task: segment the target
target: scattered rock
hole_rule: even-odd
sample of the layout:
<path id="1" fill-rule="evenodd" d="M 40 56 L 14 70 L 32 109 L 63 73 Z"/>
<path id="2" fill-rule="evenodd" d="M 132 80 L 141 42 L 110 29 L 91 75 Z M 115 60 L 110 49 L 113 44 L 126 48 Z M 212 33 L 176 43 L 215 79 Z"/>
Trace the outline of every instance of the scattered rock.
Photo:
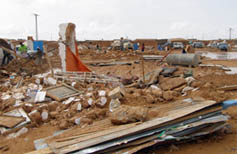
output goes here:
<path id="1" fill-rule="evenodd" d="M 5 100 L 1 103 L 0 104 L 0 110 L 3 111 L 8 108 L 14 105 L 15 105 L 16 100 L 14 98 L 10 98 L 6 100 Z"/>
<path id="2" fill-rule="evenodd" d="M 97 120 L 97 116 L 94 110 L 93 111 L 89 111 L 86 115 L 87 118 L 95 120 L 96 118 Z"/>
<path id="3" fill-rule="evenodd" d="M 123 97 L 124 97 L 125 93 L 125 90 L 123 88 L 119 87 L 118 87 L 113 90 L 109 92 L 108 96 L 112 99 L 119 99 Z"/>
<path id="4" fill-rule="evenodd" d="M 81 125 L 88 124 L 89 125 L 93 123 L 93 120 L 88 118 L 83 117 L 80 119 L 80 123 Z"/>
<path id="5" fill-rule="evenodd" d="M 64 120 L 60 122 L 59 127 L 61 130 L 64 130 L 70 127 L 71 126 L 69 122 L 66 120 Z"/>
<path id="6" fill-rule="evenodd" d="M 162 117 L 160 116 L 164 116 L 167 114 L 162 110 L 159 109 L 161 108 L 155 107 L 150 109 L 149 108 L 147 116 L 147 120 L 151 120 L 155 118 Z"/>
<path id="7" fill-rule="evenodd" d="M 58 116 L 59 116 L 59 113 L 57 111 L 53 111 L 49 113 L 50 117 L 54 119 Z"/>
<path id="8" fill-rule="evenodd" d="M 175 89 L 174 90 L 174 91 L 179 92 L 180 92 L 181 94 L 182 90 L 187 86 L 185 85 L 182 86 Z"/>
<path id="9" fill-rule="evenodd" d="M 81 103 L 78 103 L 77 106 L 77 111 L 81 112 L 80 111 L 82 110 L 82 106 Z"/>
<path id="10" fill-rule="evenodd" d="M 204 84 L 203 88 L 208 88 L 212 87 L 212 84 L 208 82 L 205 84 Z"/>
<path id="11" fill-rule="evenodd" d="M 155 101 L 154 97 L 150 94 L 147 94 L 145 97 L 147 103 L 150 104 L 154 103 Z"/>
<path id="12" fill-rule="evenodd" d="M 107 113 L 107 109 L 101 109 L 97 111 L 96 110 L 96 115 L 98 119 L 104 119 L 102 118 L 106 117 Z"/>
<path id="13" fill-rule="evenodd" d="M 121 104 L 119 100 L 120 99 L 112 99 L 110 103 L 109 108 L 110 112 L 112 112 L 117 109 L 120 105 Z"/>
<path id="14" fill-rule="evenodd" d="M 167 82 L 162 82 L 160 85 L 161 89 L 168 91 L 166 90 L 172 90 L 181 86 L 185 84 L 186 84 L 186 83 L 185 79 L 181 78 L 172 78 L 166 81 Z"/>
<path id="15" fill-rule="evenodd" d="M 44 79 L 44 84 L 52 86 L 56 85 L 57 81 L 58 80 L 53 79 L 55 78 L 49 77 Z"/>
<path id="16" fill-rule="evenodd" d="M 174 99 L 175 93 L 174 91 L 167 91 L 163 92 L 163 97 L 166 101 L 170 101 Z"/>
<path id="17" fill-rule="evenodd" d="M 186 87 L 182 90 L 182 94 L 184 94 L 188 92 L 189 91 L 193 90 L 195 88 L 191 87 Z"/>
<path id="18" fill-rule="evenodd" d="M 43 121 L 47 121 L 49 117 L 48 111 L 44 110 L 41 114 L 42 119 Z"/>
<path id="19" fill-rule="evenodd" d="M 58 103 L 54 102 L 50 103 L 49 102 L 48 107 L 49 111 L 56 111 L 56 109 L 58 105 Z"/>
<path id="20" fill-rule="evenodd" d="M 39 112 L 36 110 L 35 110 L 30 113 L 29 114 L 30 117 L 32 121 L 36 123 L 36 124 L 40 124 L 42 121 L 41 115 L 40 112 Z"/>
<path id="21" fill-rule="evenodd" d="M 33 105 L 31 104 L 25 104 L 24 103 L 23 108 L 26 113 L 30 113 L 33 109 Z"/>
<path id="22" fill-rule="evenodd" d="M 144 121 L 146 119 L 147 115 L 148 109 L 144 107 L 134 107 L 123 105 L 122 105 L 113 112 L 112 113 L 110 119 L 113 124 L 117 125 L 131 123 L 139 121 Z"/>
<path id="23" fill-rule="evenodd" d="M 191 83 L 191 87 L 197 88 L 202 86 L 202 82 L 200 81 L 195 81 Z"/>
<path id="24" fill-rule="evenodd" d="M 158 97 L 162 97 L 163 93 L 163 91 L 159 88 L 157 89 L 152 89 L 151 91 L 154 96 Z"/>
<path id="25" fill-rule="evenodd" d="M 191 86 L 191 83 L 195 81 L 196 80 L 192 77 L 188 77 L 184 79 L 186 80 L 188 86 Z"/>
<path id="26" fill-rule="evenodd" d="M 87 101 L 84 101 L 81 103 L 83 108 L 89 108 L 90 106 Z"/>
<path id="27" fill-rule="evenodd" d="M 96 105 L 100 107 L 104 107 L 105 106 L 107 102 L 107 98 L 106 97 L 102 97 L 100 98 L 96 101 Z"/>
<path id="28" fill-rule="evenodd" d="M 82 118 L 78 118 L 74 120 L 74 122 L 76 125 L 80 125 L 81 119 Z"/>
<path id="29" fill-rule="evenodd" d="M 98 93 L 100 97 L 105 97 L 106 95 L 106 91 L 102 90 L 101 89 Z"/>
<path id="30" fill-rule="evenodd" d="M 150 85 L 158 83 L 159 79 L 159 76 L 161 72 L 163 69 L 161 68 L 159 69 L 158 69 L 149 73 L 148 72 L 145 76 L 145 80 L 147 85 Z"/>

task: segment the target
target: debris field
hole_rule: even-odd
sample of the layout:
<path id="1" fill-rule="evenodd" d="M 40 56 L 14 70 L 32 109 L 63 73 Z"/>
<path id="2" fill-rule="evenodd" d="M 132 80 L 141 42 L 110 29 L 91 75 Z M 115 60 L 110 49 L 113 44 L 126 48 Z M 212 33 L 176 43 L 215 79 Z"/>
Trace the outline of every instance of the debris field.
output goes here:
<path id="1" fill-rule="evenodd" d="M 0 74 L 0 131 L 1 135 L 0 148 L 0 153 L 77 153 L 112 153 L 116 154 L 129 153 L 181 153 L 185 154 L 192 153 L 237 153 L 236 134 L 237 129 L 236 120 L 237 112 L 235 107 L 225 109 L 226 101 L 236 99 L 237 75 L 229 73 L 228 67 L 237 67 L 237 60 L 214 60 L 200 55 L 200 64 L 193 66 L 172 65 L 166 59 L 162 60 L 166 53 L 165 51 L 147 51 L 143 53 L 130 51 L 114 51 L 100 52 L 88 49 L 79 51 L 81 61 L 93 72 L 60 72 L 60 63 L 57 56 L 51 57 L 54 73 L 52 74 L 45 58 L 42 66 L 35 65 L 33 61 L 15 59 L 6 67 L 1 67 Z M 173 50 L 170 54 L 181 54 L 180 50 Z M 52 53 L 58 55 L 57 50 Z"/>

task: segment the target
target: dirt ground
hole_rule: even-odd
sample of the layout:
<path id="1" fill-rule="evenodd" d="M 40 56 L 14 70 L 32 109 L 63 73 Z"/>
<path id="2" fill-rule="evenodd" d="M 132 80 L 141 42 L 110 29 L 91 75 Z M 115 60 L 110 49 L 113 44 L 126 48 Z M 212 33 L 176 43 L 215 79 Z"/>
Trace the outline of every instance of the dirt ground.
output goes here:
<path id="1" fill-rule="evenodd" d="M 152 107 L 160 106 L 162 104 L 172 104 L 176 100 L 193 97 L 201 97 L 212 100 L 221 101 L 231 99 L 237 99 L 237 91 L 224 92 L 215 90 L 218 87 L 229 85 L 237 85 L 237 75 L 228 75 L 222 70 L 218 68 L 202 68 L 198 67 L 194 68 L 184 67 L 178 66 L 177 74 L 186 70 L 192 70 L 194 78 L 196 78 L 202 85 L 198 91 L 192 93 L 188 93 L 187 96 L 177 96 L 171 101 L 164 100 L 157 103 L 147 103 L 146 98 L 130 96 L 130 95 L 121 103 L 125 105 Z M 219 133 L 217 134 L 213 134 L 195 141 L 174 145 L 170 145 L 159 147 L 153 147 L 137 152 L 140 154 L 144 153 L 149 154 L 191 154 L 189 153 L 198 154 L 202 153 L 215 154 L 232 154 L 237 153 L 237 107 L 233 107 L 225 111 L 231 117 L 229 121 L 232 127 L 232 132 L 228 134 Z M 20 154 L 32 151 L 34 150 L 34 140 L 50 136 L 60 129 L 57 126 L 51 125 L 53 123 L 46 123 L 36 128 L 34 126 L 33 128 L 29 127 L 29 132 L 17 138 L 8 140 L 3 136 L 0 137 L 0 147 L 7 145 L 9 150 L 1 152 L 5 154 Z M 127 62 L 140 61 L 141 53 L 127 52 L 96 53 L 93 51 L 82 51 L 80 58 L 84 63 L 88 63 L 92 61 L 120 61 Z M 88 65 L 90 69 L 98 74 L 104 74 L 124 78 L 130 78 L 134 76 L 142 77 L 142 68 L 141 64 L 134 63 L 131 65 L 118 65 L 102 67 Z M 237 67 L 237 60 L 228 61 L 212 60 L 205 58 L 202 61 L 203 64 L 219 64 L 231 67 Z M 144 66 L 145 74 L 161 67 L 157 65 L 159 63 L 152 61 L 145 61 Z M 166 52 L 146 52 L 142 54 L 159 55 L 165 55 Z M 172 53 L 180 53 L 182 52 L 177 50 Z M 97 108 L 92 108 L 91 112 L 97 110 Z M 100 122 L 101 119 L 97 119 L 96 122 Z M 107 116 L 102 120 L 106 120 Z"/>

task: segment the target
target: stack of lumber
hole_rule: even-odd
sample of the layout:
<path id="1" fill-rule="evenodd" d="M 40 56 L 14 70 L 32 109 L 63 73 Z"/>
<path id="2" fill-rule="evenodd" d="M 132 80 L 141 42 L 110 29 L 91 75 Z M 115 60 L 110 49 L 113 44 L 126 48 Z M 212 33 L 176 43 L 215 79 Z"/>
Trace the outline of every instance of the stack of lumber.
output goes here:
<path id="1" fill-rule="evenodd" d="M 48 146 L 47 150 L 51 151 L 53 153 L 65 154 L 70 153 L 78 154 L 97 153 L 131 154 L 148 147 L 156 145 L 157 146 L 173 142 L 188 141 L 210 134 L 222 129 L 228 125 L 226 122 L 228 120 L 229 116 L 222 114 L 222 103 L 217 103 L 214 101 L 199 100 L 193 101 L 181 101 L 181 102 L 168 107 L 162 108 L 167 110 L 166 114 L 161 117 L 156 118 L 152 120 L 141 123 L 136 123 L 112 127 L 98 131 L 93 129 L 86 132 L 74 130 L 74 134 L 66 132 L 59 137 L 46 141 Z M 66 136 L 67 133 L 71 135 Z"/>

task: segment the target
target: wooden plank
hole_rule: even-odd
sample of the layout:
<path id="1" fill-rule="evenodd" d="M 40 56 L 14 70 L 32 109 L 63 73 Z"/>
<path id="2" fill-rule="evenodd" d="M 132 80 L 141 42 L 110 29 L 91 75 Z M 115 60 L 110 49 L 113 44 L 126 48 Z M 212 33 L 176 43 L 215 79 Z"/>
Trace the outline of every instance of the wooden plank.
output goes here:
<path id="1" fill-rule="evenodd" d="M 151 136 L 142 137 L 138 138 L 135 140 L 131 141 L 127 140 L 123 140 L 121 137 L 119 142 L 118 139 L 116 144 L 112 141 L 111 141 L 113 145 L 104 149 L 101 149 L 103 146 L 104 145 L 99 146 L 95 145 L 95 147 L 89 147 L 81 151 L 77 151 L 80 153 L 80 152 L 93 151 L 97 149 L 98 151 L 100 150 L 98 149 L 103 150 L 103 153 L 107 153 L 111 151 L 116 151 L 114 150 L 119 149 L 132 146 L 135 145 L 143 144 L 143 143 L 156 139 L 163 130 L 166 130 L 166 133 L 164 134 L 168 135 L 175 134 L 175 133 L 183 131 L 190 128 L 191 127 L 198 127 L 202 125 L 204 126 L 205 125 L 227 120 L 227 117 L 219 115 L 220 116 L 216 116 L 214 119 L 210 117 L 201 119 L 199 120 L 203 122 L 196 121 L 195 123 L 184 124 L 184 126 L 179 125 L 179 127 L 175 127 L 175 129 L 168 129 L 174 124 L 168 125 L 166 125 L 166 129 L 160 129 L 160 131 L 153 132 L 155 133 L 155 134 Z M 138 137 L 139 135 L 144 133 L 140 133 L 135 135 Z M 197 119 L 200 117 L 198 116 L 194 117 Z M 208 120 L 203 120 L 205 119 L 210 119 Z M 179 123 L 180 125 L 183 121 Z M 101 143 L 103 144 L 105 143 Z"/>
<path id="2" fill-rule="evenodd" d="M 232 85 L 230 86 L 226 86 L 218 88 L 218 90 L 228 91 L 237 90 L 237 85 Z"/>
<path id="3" fill-rule="evenodd" d="M 206 109 L 203 110 L 194 114 L 192 114 L 176 119 L 172 121 L 167 122 L 160 125 L 161 127 L 167 125 L 174 124 L 172 123 L 177 123 L 190 119 L 195 117 L 204 115 L 215 112 L 220 111 L 223 109 L 222 106 L 217 106 L 213 107 Z M 168 113 L 171 114 L 176 111 L 172 111 Z"/>
<path id="4" fill-rule="evenodd" d="M 155 141 L 152 141 L 139 145 L 134 146 L 119 150 L 120 151 L 112 152 L 112 154 L 132 154 L 139 151 L 140 150 L 144 149 L 144 148 L 152 146 L 158 143 Z"/>
<path id="5" fill-rule="evenodd" d="M 78 150 L 88 147 L 104 142 L 118 138 L 128 135 L 140 132 L 146 130 L 153 129 L 151 128 L 157 127 L 162 124 L 179 118 L 186 116 L 193 113 L 193 112 L 198 111 L 205 108 L 215 104 L 217 103 L 214 101 L 202 101 L 204 102 L 199 102 L 196 104 L 182 108 L 183 109 L 177 109 L 176 112 L 173 113 L 161 118 L 157 118 L 153 120 L 145 122 L 141 124 L 134 127 L 123 130 L 116 133 L 113 133 L 90 139 L 83 141 L 78 143 L 58 150 L 57 153 L 67 153 Z M 53 148 L 52 146 L 49 147 Z"/>
<path id="6" fill-rule="evenodd" d="M 102 131 L 92 134 L 85 136 L 80 136 L 80 138 L 77 138 L 73 140 L 69 141 L 56 143 L 57 142 L 52 142 L 49 144 L 49 148 L 50 147 L 53 149 L 61 148 L 67 146 L 80 142 L 86 141 L 86 140 L 95 138 L 99 137 L 103 137 L 105 135 L 112 134 L 120 131 L 125 130 L 129 128 L 135 127 L 137 124 L 138 123 L 134 123 L 132 124 L 124 125 L 116 127 L 113 129 L 106 130 Z M 67 137 L 66 139 L 68 139 Z"/>
<path id="7" fill-rule="evenodd" d="M 26 153 L 24 154 L 54 154 L 54 153 L 50 148 L 46 148 L 44 149 L 38 150 Z"/>
<path id="8" fill-rule="evenodd" d="M 9 128 L 13 128 L 14 127 L 25 120 L 26 119 L 22 117 L 8 116 L 0 116 L 0 126 L 1 126 Z"/>

